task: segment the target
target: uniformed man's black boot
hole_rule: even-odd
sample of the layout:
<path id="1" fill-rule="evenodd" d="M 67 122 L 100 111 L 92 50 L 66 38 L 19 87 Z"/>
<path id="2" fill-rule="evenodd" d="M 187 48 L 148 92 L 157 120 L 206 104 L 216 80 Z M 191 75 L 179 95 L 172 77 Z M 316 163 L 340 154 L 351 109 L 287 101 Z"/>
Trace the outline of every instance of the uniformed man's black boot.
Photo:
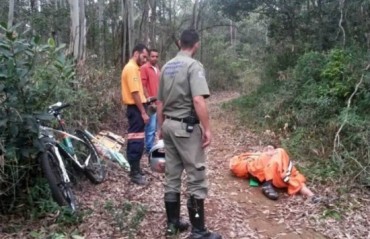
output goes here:
<path id="1" fill-rule="evenodd" d="M 176 235 L 187 230 L 189 226 L 189 224 L 180 220 L 180 206 L 181 208 L 180 199 L 180 193 L 166 193 L 165 196 L 165 205 L 167 217 L 167 227 L 166 236 L 169 237 Z"/>
<path id="2" fill-rule="evenodd" d="M 191 197 L 188 201 L 188 205 L 187 203 L 189 213 L 189 217 L 192 225 L 192 229 L 190 238 L 193 239 L 222 239 L 222 236 L 219 234 L 214 232 L 210 232 L 205 226 L 204 205 L 204 200 L 202 199 L 195 199 L 192 195 Z"/>
<path id="3" fill-rule="evenodd" d="M 131 183 L 132 182 L 139 185 L 146 185 L 147 183 L 144 176 L 140 173 L 140 161 L 131 161 L 130 164 L 131 170 L 129 175 L 131 179 Z"/>

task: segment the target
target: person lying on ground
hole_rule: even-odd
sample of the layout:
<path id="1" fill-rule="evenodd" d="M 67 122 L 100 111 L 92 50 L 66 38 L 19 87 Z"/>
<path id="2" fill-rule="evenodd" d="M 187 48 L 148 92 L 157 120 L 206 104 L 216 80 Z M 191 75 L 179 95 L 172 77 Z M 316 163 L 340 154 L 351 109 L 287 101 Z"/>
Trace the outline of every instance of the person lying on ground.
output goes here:
<path id="1" fill-rule="evenodd" d="M 230 170 L 236 177 L 245 178 L 253 178 L 258 180 L 262 185 L 262 193 L 268 198 L 272 200 L 278 200 L 278 194 L 274 187 L 279 188 L 287 188 L 288 195 L 294 195 L 299 193 L 307 197 L 311 197 L 313 202 L 318 202 L 319 198 L 305 185 L 306 179 L 294 166 L 287 153 L 283 148 L 275 148 L 272 146 L 268 146 L 261 152 L 247 152 L 230 159 Z"/>

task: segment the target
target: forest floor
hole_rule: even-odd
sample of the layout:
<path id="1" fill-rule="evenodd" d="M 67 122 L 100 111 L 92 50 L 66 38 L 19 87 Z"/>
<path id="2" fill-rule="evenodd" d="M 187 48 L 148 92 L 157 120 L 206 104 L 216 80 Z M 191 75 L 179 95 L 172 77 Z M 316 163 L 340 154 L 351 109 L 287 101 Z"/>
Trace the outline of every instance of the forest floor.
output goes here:
<path id="1" fill-rule="evenodd" d="M 324 199 L 319 203 L 314 203 L 300 196 L 290 197 L 282 190 L 277 201 L 271 201 L 262 195 L 260 187 L 250 187 L 246 179 L 239 179 L 232 176 L 229 171 L 229 159 L 233 156 L 248 151 L 256 151 L 261 149 L 264 140 L 263 136 L 252 133 L 248 126 L 243 127 L 237 119 L 236 113 L 231 110 L 226 110 L 221 107 L 222 103 L 239 96 L 235 92 L 220 92 L 212 96 L 209 101 L 209 105 L 213 134 L 213 141 L 211 146 L 207 148 L 208 162 L 209 194 L 205 204 L 207 225 L 210 230 L 218 232 L 226 239 L 271 238 L 291 239 L 300 238 L 370 238 L 370 196 L 368 192 L 354 188 L 344 195 L 337 186 L 328 184 L 324 186 L 308 184 L 314 192 L 318 193 Z M 165 238 L 166 219 L 163 201 L 163 175 L 151 172 L 147 165 L 147 159 L 145 155 L 142 161 L 150 183 L 144 187 L 137 186 L 129 182 L 128 174 L 114 163 L 108 163 L 106 181 L 99 185 L 93 185 L 87 181 L 78 182 L 76 190 L 82 213 L 82 218 L 80 222 L 61 226 L 58 222 L 58 214 L 50 215 L 45 218 L 30 220 L 14 217 L 1 218 L 0 228 L 10 227 L 18 229 L 11 233 L 3 233 L 7 230 L 0 230 L 0 238 L 58 238 L 121 238 L 154 239 Z M 183 187 L 181 213 L 183 218 L 187 219 L 185 187 Z M 189 232 L 185 232 L 177 238 L 188 238 Z"/>

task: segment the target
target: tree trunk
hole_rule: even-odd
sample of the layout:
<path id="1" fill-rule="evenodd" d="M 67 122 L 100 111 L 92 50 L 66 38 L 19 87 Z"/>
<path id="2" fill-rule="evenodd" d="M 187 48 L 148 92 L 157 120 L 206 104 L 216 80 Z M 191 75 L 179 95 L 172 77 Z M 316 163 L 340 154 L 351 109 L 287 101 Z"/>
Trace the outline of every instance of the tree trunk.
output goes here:
<path id="1" fill-rule="evenodd" d="M 140 25 L 139 28 L 138 39 L 144 43 L 148 46 L 149 41 L 148 36 L 147 25 L 148 27 L 148 19 L 149 5 L 148 0 L 144 0 L 143 3 L 143 11 L 141 17 Z"/>
<path id="2" fill-rule="evenodd" d="M 199 0 L 195 0 L 193 7 L 192 15 L 192 19 L 190 27 L 191 29 L 195 29 L 196 28 L 197 14 L 197 8 L 199 4 Z"/>
<path id="3" fill-rule="evenodd" d="M 8 20 L 8 29 L 12 27 L 14 19 L 14 0 L 9 0 L 9 5 Z"/>
<path id="4" fill-rule="evenodd" d="M 79 3 L 80 10 L 79 15 L 80 25 L 80 29 L 79 50 L 80 48 L 79 54 L 79 58 L 78 56 L 79 62 L 80 64 L 84 62 L 86 53 L 85 51 L 86 49 L 86 33 L 87 33 L 86 29 L 86 25 L 85 6 L 85 0 L 80 0 Z"/>
<path id="5" fill-rule="evenodd" d="M 152 47 L 156 47 L 157 45 L 155 34 L 156 32 L 156 28 L 157 14 L 156 9 L 157 5 L 157 1 L 155 0 L 149 0 L 150 10 L 150 15 L 149 17 L 150 21 L 150 25 L 148 26 L 149 34 L 149 40 L 150 44 Z"/>
<path id="6" fill-rule="evenodd" d="M 126 8 L 127 12 L 128 34 L 128 38 L 129 54 L 130 56 L 134 46 L 134 35 L 135 31 L 134 26 L 134 7 L 133 0 L 127 0 L 128 7 Z"/>
<path id="7" fill-rule="evenodd" d="M 98 3 L 98 14 L 99 38 L 99 59 L 100 65 L 104 65 L 105 60 L 104 47 L 104 8 L 105 8 L 104 4 L 104 0 L 99 0 Z"/>
<path id="8" fill-rule="evenodd" d="M 121 36 L 121 65 L 124 65 L 126 61 L 127 57 L 127 40 L 126 42 L 128 32 L 127 29 L 127 10 L 126 12 L 127 5 L 126 0 L 122 0 L 121 5 L 121 10 L 122 22 L 121 27 L 122 31 Z"/>
<path id="9" fill-rule="evenodd" d="M 83 64 L 85 58 L 86 36 L 86 27 L 85 8 L 85 4 L 84 0 L 69 0 L 70 7 L 71 25 L 71 36 L 69 50 L 70 54 L 72 54 L 75 60 L 79 64 Z"/>

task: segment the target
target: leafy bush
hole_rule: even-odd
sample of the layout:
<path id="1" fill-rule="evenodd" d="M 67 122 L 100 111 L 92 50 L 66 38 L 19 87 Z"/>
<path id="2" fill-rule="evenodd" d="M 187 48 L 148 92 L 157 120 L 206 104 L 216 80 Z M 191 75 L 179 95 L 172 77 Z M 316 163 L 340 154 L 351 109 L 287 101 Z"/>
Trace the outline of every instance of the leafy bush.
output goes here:
<path id="1" fill-rule="evenodd" d="M 334 49 L 329 52 L 328 56 L 328 60 L 321 73 L 322 80 L 326 83 L 325 88 L 321 93 L 323 95 L 327 95 L 337 97 L 343 99 L 347 98 L 353 90 L 353 82 L 351 77 L 351 73 L 350 64 L 351 59 L 349 54 L 342 50 Z"/>
<path id="2" fill-rule="evenodd" d="M 26 193 L 33 187 L 44 187 L 35 179 L 41 175 L 36 158 L 39 151 L 37 141 L 37 125 L 33 115 L 44 111 L 47 106 L 58 101 L 70 103 L 72 107 L 63 112 L 69 126 L 74 127 L 86 127 L 95 130 L 101 127 L 101 122 L 110 118 L 108 124 L 115 124 L 117 128 L 122 125 L 119 121 L 123 118 L 120 99 L 117 95 L 119 82 L 111 79 L 106 75 L 120 75 L 111 71 L 107 72 L 95 69 L 81 68 L 78 78 L 75 73 L 75 67 L 72 60 L 64 55 L 65 45 L 56 46 L 55 42 L 50 38 L 46 44 L 41 43 L 38 37 L 28 39 L 18 35 L 15 28 L 9 29 L 0 26 L 0 164 L 1 168 L 0 181 L 0 212 L 11 211 L 16 208 L 22 210 L 17 204 L 33 207 L 36 202 L 30 201 Z M 48 208 L 48 202 L 39 202 Z M 43 206 L 38 208 L 39 212 L 44 210 Z"/>
<path id="3" fill-rule="evenodd" d="M 316 52 L 308 52 L 299 58 L 295 67 L 294 71 L 296 80 L 305 83 L 305 82 L 320 81 L 320 75 L 323 67 L 326 61 L 325 57 L 323 54 Z"/>
<path id="4" fill-rule="evenodd" d="M 32 114 L 43 109 L 45 105 L 55 100 L 61 93 L 61 89 L 67 87 L 73 79 L 74 73 L 74 68 L 72 62 L 67 59 L 63 54 L 63 50 L 64 46 L 56 47 L 54 42 L 50 39 L 47 44 L 41 44 L 36 36 L 30 40 L 19 37 L 14 28 L 8 30 L 4 27 L 0 27 L 2 36 L 0 39 L 0 98 L 1 102 L 0 109 L 0 152 L 3 168 L 0 187 L 2 198 L 12 196 L 20 192 L 26 182 L 36 170 L 30 170 L 36 164 L 33 159 L 37 151 L 37 124 Z M 1 200 L 2 210 L 10 209 L 14 206 L 15 200 Z"/>
<path id="5" fill-rule="evenodd" d="M 307 159 L 310 163 L 311 170 L 305 170 L 310 177 L 318 177 L 323 180 L 328 177 L 344 176 L 348 178 L 352 177 L 358 183 L 370 185 L 369 155 L 370 149 L 370 116 L 364 112 L 370 112 L 369 92 L 370 86 L 370 74 L 365 69 L 364 62 L 368 62 L 366 54 L 359 49 L 349 49 L 345 50 L 333 49 L 327 53 L 309 52 L 299 58 L 294 69 L 294 77 L 279 82 L 276 78 L 264 81 L 257 91 L 234 102 L 235 105 L 239 106 L 243 117 L 249 124 L 253 123 L 262 130 L 268 129 L 273 131 L 279 135 L 281 144 L 291 152 L 294 159 Z M 362 83 L 351 102 L 350 108 L 347 108 L 349 97 L 354 91 L 356 85 L 362 78 Z M 345 126 L 341 130 L 339 143 L 334 149 L 334 139 L 341 125 Z"/>

